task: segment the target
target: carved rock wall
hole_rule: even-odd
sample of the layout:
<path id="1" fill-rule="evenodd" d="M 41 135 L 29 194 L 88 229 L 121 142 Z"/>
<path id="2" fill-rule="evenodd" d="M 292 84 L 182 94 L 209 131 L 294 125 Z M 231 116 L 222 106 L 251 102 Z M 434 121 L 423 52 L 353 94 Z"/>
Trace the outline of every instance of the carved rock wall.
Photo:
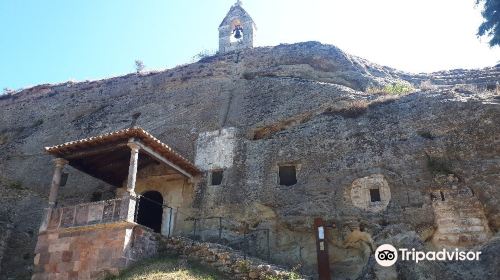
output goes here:
<path id="1" fill-rule="evenodd" d="M 416 243 L 435 223 L 430 195 L 435 172 L 451 171 L 474 190 L 495 235 L 500 225 L 499 213 L 500 127 L 499 98 L 491 91 L 460 92 L 442 88 L 389 98 L 362 92 L 366 87 L 401 81 L 402 73 L 347 54 L 335 47 L 308 42 L 265 48 L 257 48 L 206 58 L 199 62 L 156 73 L 136 74 L 96 81 L 37 86 L 0 99 L 0 174 L 12 181 L 20 181 L 24 191 L 9 186 L 0 198 L 0 207 L 14 204 L 18 218 L 12 220 L 16 231 L 2 262 L 2 272 L 29 271 L 31 262 L 16 258 L 18 249 L 37 240 L 29 232 L 38 225 L 51 177 L 50 157 L 41 152 L 42 147 L 109 132 L 129 126 L 134 112 L 142 113 L 136 123 L 194 162 L 197 156 L 197 140 L 206 133 L 235 127 L 232 166 L 224 170 L 222 186 L 208 186 L 205 177 L 195 186 L 197 215 L 226 217 L 229 221 L 223 233 L 230 239 L 243 233 L 242 229 L 270 229 L 271 261 L 291 266 L 301 263 L 306 271 L 315 273 L 314 233 L 311 228 L 314 217 L 320 217 L 339 226 L 331 239 L 343 240 L 348 234 L 347 225 L 354 221 L 378 243 L 399 234 Z M 354 205 L 349 194 L 354 180 L 381 173 L 390 189 L 391 198 L 386 207 L 377 212 L 367 211 Z M 60 189 L 60 206 L 72 205 L 91 200 L 93 193 L 111 187 L 69 168 L 68 184 Z M 351 262 L 343 262 L 341 257 L 350 254 L 361 256 L 359 252 L 340 248 L 332 267 L 342 278 L 356 267 L 356 271 L 372 271 L 374 266 L 360 257 L 353 257 Z M 291 163 L 301 166 L 294 186 L 280 186 L 277 181 L 277 166 Z M 217 224 L 210 230 L 208 222 L 203 233 L 217 235 Z M 417 274 L 398 266 L 397 273 L 407 276 Z M 257 235 L 254 244 L 266 244 L 263 235 Z M 418 267 L 426 271 L 437 272 L 442 268 Z M 485 274 L 490 267 L 481 267 Z"/>
<path id="2" fill-rule="evenodd" d="M 469 247 L 486 242 L 492 235 L 482 204 L 474 195 L 469 188 L 463 188 L 459 189 L 434 191 L 432 194 L 434 198 L 433 205 L 435 216 L 435 221 L 437 229 L 433 237 L 433 243 L 440 247 L 447 247 L 451 248 L 460 247 Z"/>

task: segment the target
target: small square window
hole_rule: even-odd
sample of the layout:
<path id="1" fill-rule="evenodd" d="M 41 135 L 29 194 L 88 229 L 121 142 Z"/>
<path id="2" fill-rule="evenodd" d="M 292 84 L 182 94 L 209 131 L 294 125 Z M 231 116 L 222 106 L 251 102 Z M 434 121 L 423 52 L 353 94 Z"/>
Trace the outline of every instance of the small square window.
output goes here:
<path id="1" fill-rule="evenodd" d="M 370 189 L 370 196 L 371 202 L 377 202 L 381 201 L 380 194 L 380 193 L 379 189 Z"/>
<path id="2" fill-rule="evenodd" d="M 223 177 L 223 170 L 215 170 L 217 171 L 212 171 L 211 176 L 211 185 L 215 186 L 216 185 L 221 185 Z"/>
<path id="3" fill-rule="evenodd" d="M 293 185 L 297 183 L 296 174 L 296 166 L 288 165 L 284 166 L 279 166 L 279 184 L 282 185 L 289 186 Z"/>

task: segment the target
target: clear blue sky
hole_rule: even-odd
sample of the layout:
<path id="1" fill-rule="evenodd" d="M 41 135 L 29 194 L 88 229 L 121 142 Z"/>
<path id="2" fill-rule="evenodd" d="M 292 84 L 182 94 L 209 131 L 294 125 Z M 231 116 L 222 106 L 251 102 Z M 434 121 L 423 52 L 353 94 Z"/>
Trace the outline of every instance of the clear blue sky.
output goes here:
<path id="1" fill-rule="evenodd" d="M 15 89 L 43 83 L 55 83 L 73 80 L 97 79 L 134 72 L 134 59 L 141 59 L 149 69 L 163 69 L 190 62 L 193 56 L 203 50 L 216 50 L 218 42 L 217 27 L 235 0 L 44 0 L 1 0 L 0 5 L 0 90 L 6 87 Z M 243 0 L 243 5 L 254 19 L 258 27 L 256 45 L 262 46 L 313 40 L 336 45 L 346 51 L 378 63 L 413 72 L 433 71 L 460 67 L 474 68 L 494 65 L 500 58 L 500 48 L 489 49 L 485 39 L 479 41 L 474 35 L 481 20 L 480 11 L 474 8 L 474 0 L 459 1 L 453 0 L 308 0 Z"/>

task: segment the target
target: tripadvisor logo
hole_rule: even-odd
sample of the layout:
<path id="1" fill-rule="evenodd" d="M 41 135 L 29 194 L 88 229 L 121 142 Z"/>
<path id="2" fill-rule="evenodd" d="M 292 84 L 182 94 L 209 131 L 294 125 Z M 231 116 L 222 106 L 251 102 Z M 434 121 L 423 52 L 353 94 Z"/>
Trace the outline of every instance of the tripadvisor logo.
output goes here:
<path id="1" fill-rule="evenodd" d="M 389 244 L 383 244 L 376 249 L 375 254 L 375 259 L 379 265 L 386 267 L 394 265 L 398 259 L 404 261 L 413 261 L 417 263 L 424 260 L 431 261 L 478 261 L 481 253 L 480 251 L 459 251 L 459 249 L 451 250 L 443 249 L 439 251 L 430 251 L 426 252 L 422 251 L 416 251 L 413 247 L 411 250 L 404 248 L 397 249 L 393 246 Z"/>
<path id="2" fill-rule="evenodd" d="M 378 264 L 385 267 L 391 266 L 397 261 L 398 257 L 398 253 L 396 249 L 396 248 L 389 244 L 383 244 L 376 249 L 375 254 L 375 258 Z"/>

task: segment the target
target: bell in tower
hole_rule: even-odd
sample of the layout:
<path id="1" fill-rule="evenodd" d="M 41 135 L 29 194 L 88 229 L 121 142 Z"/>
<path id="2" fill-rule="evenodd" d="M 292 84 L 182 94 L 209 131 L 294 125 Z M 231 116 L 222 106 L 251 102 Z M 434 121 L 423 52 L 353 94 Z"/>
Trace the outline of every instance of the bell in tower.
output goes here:
<path id="1" fill-rule="evenodd" d="M 219 27 L 219 53 L 224 53 L 253 47 L 253 40 L 256 28 L 254 21 L 246 11 L 242 7 L 241 1 L 237 1 L 231 8 L 222 22 Z"/>
<path id="2" fill-rule="evenodd" d="M 242 25 L 239 25 L 235 26 L 235 27 L 233 31 L 234 36 L 236 39 L 240 39 L 242 38 L 242 34 L 243 30 L 241 26 Z"/>

